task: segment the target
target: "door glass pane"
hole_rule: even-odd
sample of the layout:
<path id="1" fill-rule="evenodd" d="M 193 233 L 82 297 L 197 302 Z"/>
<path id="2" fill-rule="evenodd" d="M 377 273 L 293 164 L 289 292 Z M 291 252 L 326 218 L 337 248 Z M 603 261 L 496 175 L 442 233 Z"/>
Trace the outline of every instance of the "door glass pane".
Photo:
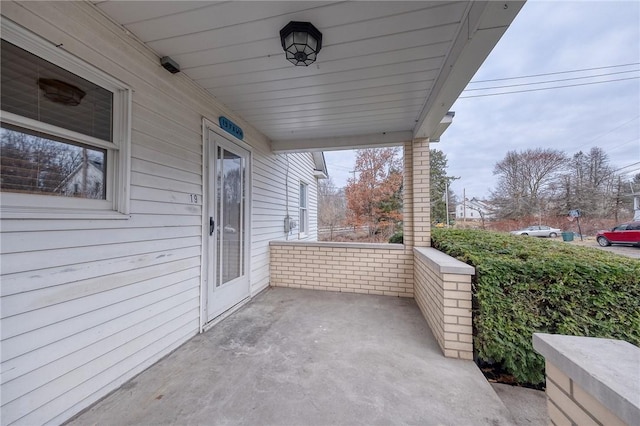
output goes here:
<path id="1" fill-rule="evenodd" d="M 223 284 L 241 276 L 243 263 L 242 236 L 243 184 L 242 180 L 243 170 L 242 157 L 222 149 L 222 156 L 218 161 L 223 165 L 218 169 L 222 179 L 220 205 L 220 226 L 221 244 L 220 248 L 221 280 Z"/>
<path id="2" fill-rule="evenodd" d="M 223 161 L 222 148 L 218 147 L 216 151 L 216 159 L 215 163 L 216 177 L 216 187 L 215 228 L 215 239 L 216 243 L 215 247 L 215 286 L 218 287 L 221 285 L 222 264 L 221 259 L 222 235 L 220 231 L 222 220 L 222 194 Z"/>
<path id="3" fill-rule="evenodd" d="M 241 224 L 240 230 L 241 234 L 240 238 L 241 248 L 240 274 L 245 276 L 245 259 L 244 257 L 246 240 L 245 242 L 246 235 L 245 232 L 245 216 L 244 212 L 246 207 L 246 164 L 245 159 L 242 159 L 241 164 L 241 173 L 242 201 L 242 205 L 240 218 Z"/>

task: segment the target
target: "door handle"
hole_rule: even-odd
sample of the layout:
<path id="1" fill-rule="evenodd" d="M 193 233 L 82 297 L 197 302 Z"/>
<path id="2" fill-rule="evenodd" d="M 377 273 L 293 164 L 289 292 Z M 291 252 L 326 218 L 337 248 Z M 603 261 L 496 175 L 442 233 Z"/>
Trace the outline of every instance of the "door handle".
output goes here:
<path id="1" fill-rule="evenodd" d="M 210 217 L 209 226 L 209 235 L 212 235 L 214 231 L 215 227 L 215 220 L 214 222 L 213 217 Z"/>

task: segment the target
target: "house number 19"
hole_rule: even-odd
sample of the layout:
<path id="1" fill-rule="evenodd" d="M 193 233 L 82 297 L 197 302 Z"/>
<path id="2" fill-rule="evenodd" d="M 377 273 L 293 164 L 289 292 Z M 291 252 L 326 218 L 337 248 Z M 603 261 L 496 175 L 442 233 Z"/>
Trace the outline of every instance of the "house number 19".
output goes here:
<path id="1" fill-rule="evenodd" d="M 190 194 L 190 202 L 193 204 L 198 204 L 199 202 L 199 198 L 198 194 Z"/>

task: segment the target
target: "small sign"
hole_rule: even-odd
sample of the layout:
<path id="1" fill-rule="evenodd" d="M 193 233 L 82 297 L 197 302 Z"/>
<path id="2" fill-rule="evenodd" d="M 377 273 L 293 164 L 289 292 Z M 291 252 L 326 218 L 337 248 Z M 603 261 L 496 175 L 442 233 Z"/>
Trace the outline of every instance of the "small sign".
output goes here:
<path id="1" fill-rule="evenodd" d="M 570 210 L 568 214 L 568 216 L 573 218 L 577 218 L 581 216 L 580 211 L 580 210 L 575 209 L 577 210 Z"/>
<path id="2" fill-rule="evenodd" d="M 219 116 L 219 124 L 221 128 L 232 135 L 238 139 L 242 140 L 244 135 L 242 128 L 237 125 L 227 118 L 223 116 Z"/>

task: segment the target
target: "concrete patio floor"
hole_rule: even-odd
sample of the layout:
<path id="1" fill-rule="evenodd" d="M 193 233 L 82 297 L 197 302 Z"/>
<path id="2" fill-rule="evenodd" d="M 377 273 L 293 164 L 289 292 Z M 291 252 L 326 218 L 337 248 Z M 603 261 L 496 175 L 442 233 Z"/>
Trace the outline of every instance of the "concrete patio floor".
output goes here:
<path id="1" fill-rule="evenodd" d="M 507 425 L 515 423 L 509 412 L 473 362 L 444 358 L 414 300 L 381 296 L 336 293 L 280 288 L 266 291 L 207 332 L 199 335 L 69 422 L 73 425 L 105 424 L 122 425 L 196 424 L 221 425 Z"/>

